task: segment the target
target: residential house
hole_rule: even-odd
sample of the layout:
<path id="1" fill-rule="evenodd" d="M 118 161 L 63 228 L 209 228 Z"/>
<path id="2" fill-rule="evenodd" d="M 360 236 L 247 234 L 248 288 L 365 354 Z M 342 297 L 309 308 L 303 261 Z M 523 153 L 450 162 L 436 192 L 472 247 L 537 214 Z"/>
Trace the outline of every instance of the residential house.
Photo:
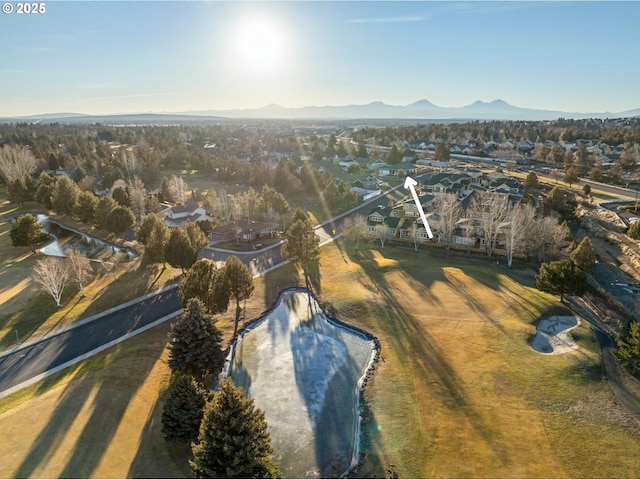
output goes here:
<path id="1" fill-rule="evenodd" d="M 377 169 L 379 169 L 383 168 L 387 166 L 386 162 L 380 159 L 376 159 L 372 161 L 367 165 L 368 170 L 373 172 Z"/>
<path id="2" fill-rule="evenodd" d="M 420 214 L 417 206 L 414 199 L 410 196 L 402 205 L 403 211 L 405 217 L 417 218 Z M 428 210 L 429 206 L 435 201 L 436 196 L 431 194 L 426 193 L 418 196 L 419 201 L 424 211 Z"/>
<path id="3" fill-rule="evenodd" d="M 414 241 L 414 224 L 415 226 L 415 241 L 423 243 L 430 240 L 421 218 L 413 219 L 405 218 L 398 228 L 399 238 L 403 240 L 409 240 Z M 434 215 L 430 213 L 425 215 L 428 221 Z"/>
<path id="4" fill-rule="evenodd" d="M 254 221 L 250 223 L 245 220 L 237 220 L 216 227 L 208 232 L 209 239 L 213 241 L 230 241 L 232 240 L 248 242 L 257 240 L 262 237 L 269 236 L 273 234 L 272 228 L 268 225 L 262 222 Z"/>
<path id="5" fill-rule="evenodd" d="M 170 227 L 179 226 L 183 226 L 188 223 L 197 222 L 203 220 L 209 220 L 209 219 L 204 208 L 196 204 L 189 204 L 185 205 L 180 205 L 172 207 L 166 212 L 165 219 L 165 223 Z"/>
<path id="6" fill-rule="evenodd" d="M 392 165 L 386 165 L 380 168 L 380 175 L 387 176 L 397 176 L 400 171 L 405 172 L 403 173 L 410 176 L 417 174 L 417 168 L 414 164 L 407 162 L 402 162 Z"/>
<path id="7" fill-rule="evenodd" d="M 398 232 L 398 228 L 403 219 L 402 209 L 398 208 L 385 208 L 381 209 L 376 209 L 368 215 L 368 233 L 375 236 L 379 235 L 379 231 L 380 225 L 385 225 L 387 229 L 386 234 L 386 238 L 395 238 Z"/>

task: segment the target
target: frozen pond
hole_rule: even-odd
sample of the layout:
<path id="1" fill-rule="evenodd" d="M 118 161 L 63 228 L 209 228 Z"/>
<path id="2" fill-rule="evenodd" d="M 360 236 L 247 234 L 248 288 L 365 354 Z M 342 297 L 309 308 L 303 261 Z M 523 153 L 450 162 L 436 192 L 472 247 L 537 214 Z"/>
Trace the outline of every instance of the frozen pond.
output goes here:
<path id="1" fill-rule="evenodd" d="M 355 464 L 358 452 L 359 422 L 358 408 L 360 383 L 374 357 L 375 349 L 372 339 L 359 332 L 340 325 L 326 317 L 313 296 L 309 295 L 306 290 L 296 289 L 282 292 L 274 309 L 243 332 L 231 353 L 231 376 L 236 384 L 245 388 L 258 407 L 265 411 L 276 459 L 280 462 L 283 475 L 288 478 L 305 478 L 339 476 Z"/>
<path id="2" fill-rule="evenodd" d="M 123 260 L 128 260 L 138 256 L 135 251 L 111 244 L 102 240 L 71 228 L 60 223 L 54 220 L 49 219 L 46 215 L 38 214 L 37 217 L 42 226 L 42 230 L 50 235 L 54 239 L 45 245 L 41 250 L 45 255 L 65 257 L 64 250 L 69 248 L 83 252 L 88 257 L 92 259 L 102 259 L 117 255 L 121 256 Z"/>

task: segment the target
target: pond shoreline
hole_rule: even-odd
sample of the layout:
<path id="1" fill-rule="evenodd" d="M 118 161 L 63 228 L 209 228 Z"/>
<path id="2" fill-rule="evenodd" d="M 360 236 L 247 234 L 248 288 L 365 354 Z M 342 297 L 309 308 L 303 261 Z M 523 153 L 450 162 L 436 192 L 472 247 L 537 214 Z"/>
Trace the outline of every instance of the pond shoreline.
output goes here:
<path id="1" fill-rule="evenodd" d="M 336 470 L 331 472 L 331 476 L 347 477 L 358 469 L 364 457 L 360 453 L 362 438 L 361 433 L 369 418 L 367 414 L 368 408 L 364 393 L 368 381 L 375 371 L 381 357 L 380 353 L 381 349 L 380 343 L 377 337 L 362 329 L 349 324 L 332 316 L 335 312 L 332 307 L 323 307 L 313 292 L 301 287 L 290 287 L 279 290 L 277 300 L 256 318 L 244 325 L 230 344 L 225 365 L 220 377 L 224 378 L 234 373 L 234 364 L 236 360 L 236 350 L 238 345 L 250 331 L 254 330 L 261 326 L 278 308 L 282 308 L 282 302 L 289 296 L 296 293 L 306 295 L 319 309 L 316 314 L 320 314 L 325 321 L 330 325 L 353 336 L 360 338 L 369 345 L 370 356 L 361 376 L 357 377 L 353 392 L 353 400 L 355 409 L 352 413 L 354 419 L 351 431 L 354 439 L 350 458 L 344 458 L 344 467 L 349 462 L 348 466 L 344 472 Z M 321 476 L 326 476 L 328 472 L 321 472 Z"/>

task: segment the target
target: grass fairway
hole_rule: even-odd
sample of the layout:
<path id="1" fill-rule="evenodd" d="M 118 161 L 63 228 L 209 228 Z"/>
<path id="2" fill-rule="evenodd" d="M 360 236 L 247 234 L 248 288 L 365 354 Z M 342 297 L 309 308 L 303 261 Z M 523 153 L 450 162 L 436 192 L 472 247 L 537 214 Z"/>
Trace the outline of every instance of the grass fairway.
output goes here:
<path id="1" fill-rule="evenodd" d="M 572 332 L 580 347 L 577 352 L 549 357 L 534 352 L 529 346 L 538 318 L 558 307 L 556 299 L 531 288 L 531 276 L 517 276 L 502 267 L 467 264 L 464 258 L 448 259 L 386 248 L 367 251 L 351 259 L 345 251 L 343 258 L 327 255 L 323 256 L 322 298 L 332 301 L 344 321 L 353 321 L 381 339 L 383 360 L 366 393 L 371 408 L 371 422 L 365 429 L 368 463 L 360 474 L 366 478 L 392 470 L 405 477 L 637 477 L 640 460 L 635 454 L 640 448 L 639 427 L 618 408 L 603 376 L 599 349 L 590 331 L 583 325 Z"/>
<path id="2" fill-rule="evenodd" d="M 640 469 L 640 430 L 616 405 L 605 380 L 598 347 L 588 328 L 583 325 L 571 331 L 580 348 L 575 352 L 554 356 L 539 355 L 528 346 L 538 319 L 559 306 L 555 298 L 532 289 L 533 276 L 461 257 L 441 257 L 390 248 L 363 250 L 358 256 L 332 243 L 321 250 L 320 268 L 310 278 L 320 299 L 336 307 L 339 318 L 370 331 L 381 340 L 383 361 L 365 390 L 371 415 L 363 433 L 366 462 L 358 474 L 363 477 L 385 476 L 388 469 L 402 477 L 457 477 L 636 478 Z M 165 348 L 167 325 L 146 332 L 23 392 L 0 401 L 0 477 L 162 477 L 183 477 L 189 473 L 179 449 L 163 440 L 160 433 L 161 393 L 170 380 Z M 289 264 L 257 280 L 254 294 L 247 304 L 247 318 L 257 317 L 276 298 L 279 288 L 302 283 L 300 274 Z M 219 322 L 228 337 L 233 327 L 230 311 Z"/>

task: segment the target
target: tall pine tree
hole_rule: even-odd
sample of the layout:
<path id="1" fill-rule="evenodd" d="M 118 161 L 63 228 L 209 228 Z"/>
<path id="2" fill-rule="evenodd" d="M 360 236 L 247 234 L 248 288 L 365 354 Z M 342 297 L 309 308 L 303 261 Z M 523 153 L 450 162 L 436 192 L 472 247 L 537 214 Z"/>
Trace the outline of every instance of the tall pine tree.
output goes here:
<path id="1" fill-rule="evenodd" d="M 178 378 L 169 389 L 167 399 L 163 407 L 162 416 L 162 432 L 165 439 L 188 443 L 197 440 L 206 402 L 212 399 L 212 392 L 206 388 L 189 375 L 185 375 Z"/>
<path id="2" fill-rule="evenodd" d="M 311 288 L 308 277 L 310 267 L 313 263 L 318 261 L 319 255 L 319 237 L 315 234 L 315 230 L 307 213 L 298 207 L 294 213 L 292 219 L 292 224 L 287 231 L 285 235 L 286 240 L 281 249 L 281 253 L 284 258 L 291 260 L 295 260 L 302 267 L 307 288 Z"/>
<path id="3" fill-rule="evenodd" d="M 168 366 L 174 371 L 192 375 L 197 379 L 202 380 L 207 374 L 219 372 L 224 362 L 224 353 L 221 348 L 222 342 L 222 334 L 215 324 L 213 317 L 206 313 L 204 304 L 198 299 L 190 299 L 185 311 L 180 317 L 177 323 L 173 325 L 170 334 Z"/>
<path id="4" fill-rule="evenodd" d="M 253 399 L 248 399 L 243 389 L 235 386 L 231 378 L 227 378 L 222 384 L 219 392 L 215 394 L 214 399 L 206 406 L 197 443 L 192 444 L 193 459 L 190 463 L 194 476 L 204 478 L 276 478 L 281 476 L 279 466 L 272 458 L 273 451 L 263 411 L 254 407 Z"/>
<path id="5" fill-rule="evenodd" d="M 575 250 L 570 253 L 570 260 L 583 271 L 588 271 L 595 266 L 595 251 L 589 237 L 585 236 Z"/>
<path id="6" fill-rule="evenodd" d="M 640 378 L 640 322 L 632 319 L 623 330 L 620 336 L 617 340 L 617 348 L 612 349 L 611 352 L 624 368 L 628 370 L 633 375 Z"/>
<path id="7" fill-rule="evenodd" d="M 227 258 L 225 266 L 225 282 L 231 297 L 235 299 L 236 303 L 236 313 L 235 317 L 233 339 L 236 336 L 239 322 L 241 309 L 240 302 L 249 298 L 254 290 L 253 277 L 247 266 L 237 257 L 232 255 Z"/>

